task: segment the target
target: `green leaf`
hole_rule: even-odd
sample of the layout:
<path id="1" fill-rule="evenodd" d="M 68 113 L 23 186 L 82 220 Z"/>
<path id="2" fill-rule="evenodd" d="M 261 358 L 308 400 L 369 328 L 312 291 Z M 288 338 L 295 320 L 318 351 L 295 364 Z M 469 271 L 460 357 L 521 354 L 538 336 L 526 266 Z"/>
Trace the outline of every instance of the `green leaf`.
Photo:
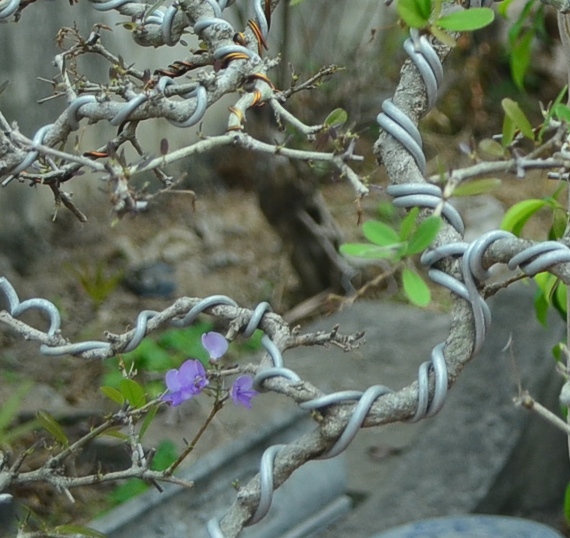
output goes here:
<path id="1" fill-rule="evenodd" d="M 431 294 L 429 288 L 422 278 L 415 272 L 407 268 L 403 268 L 402 277 L 403 289 L 410 302 L 418 306 L 426 306 L 431 301 Z"/>
<path id="2" fill-rule="evenodd" d="M 148 486 L 142 480 L 136 479 L 129 479 L 119 486 L 112 492 L 107 497 L 109 501 L 112 505 L 117 505 L 125 502 L 139 495 L 148 489 Z"/>
<path id="3" fill-rule="evenodd" d="M 567 287 L 562 281 L 558 280 L 558 285 L 557 285 L 553 295 L 552 300 L 553 305 L 564 320 L 566 318 L 567 310 Z"/>
<path id="4" fill-rule="evenodd" d="M 42 410 L 37 413 L 37 417 L 41 427 L 45 429 L 54 439 L 64 446 L 69 446 L 69 441 L 61 426 L 53 416 L 46 411 Z"/>
<path id="5" fill-rule="evenodd" d="M 531 50 L 532 44 L 535 34 L 533 31 L 527 31 L 524 35 L 513 44 L 510 59 L 511 75 L 515 84 L 521 91 L 524 90 L 524 79 L 531 61 Z"/>
<path id="6" fill-rule="evenodd" d="M 120 431 L 120 427 L 115 427 L 117 428 L 110 428 L 102 432 L 101 435 L 110 437 L 124 441 L 128 441 L 129 437 L 128 435 Z"/>
<path id="7" fill-rule="evenodd" d="M 564 499 L 564 516 L 567 523 L 570 523 L 570 482 L 567 487 L 566 487 Z"/>
<path id="8" fill-rule="evenodd" d="M 522 229 L 531 216 L 533 215 L 546 205 L 547 205 L 547 201 L 538 199 L 529 199 L 517 203 L 509 209 L 503 218 L 501 225 L 501 228 L 514 234 L 520 236 Z"/>
<path id="9" fill-rule="evenodd" d="M 407 255 L 411 255 L 422 252 L 434 241 L 441 227 L 441 219 L 436 216 L 431 216 L 423 220 L 409 240 L 406 252 Z"/>
<path id="10" fill-rule="evenodd" d="M 324 125 L 331 127 L 340 127 L 346 123 L 348 119 L 347 112 L 341 108 L 337 108 L 331 112 L 324 121 Z"/>
<path id="11" fill-rule="evenodd" d="M 78 535 L 87 537 L 100 538 L 106 538 L 106 535 L 96 530 L 91 528 L 78 525 L 68 524 L 70 525 L 62 525 L 58 526 L 53 530 L 61 534 Z"/>
<path id="12" fill-rule="evenodd" d="M 392 258 L 395 253 L 395 248 L 401 245 L 393 245 L 389 247 L 382 247 L 365 243 L 367 244 L 359 243 L 348 243 L 340 246 L 340 253 L 346 256 L 361 257 L 359 258 L 371 259 Z"/>
<path id="13" fill-rule="evenodd" d="M 494 19 L 494 11 L 489 8 L 481 7 L 460 11 L 456 11 L 440 18 L 434 23 L 441 28 L 452 31 L 473 31 L 484 27 L 490 24 Z"/>
<path id="14" fill-rule="evenodd" d="M 479 150 L 489 155 L 494 157 L 501 158 L 505 156 L 505 151 L 503 147 L 495 140 L 488 138 L 480 141 L 478 145 Z"/>
<path id="15" fill-rule="evenodd" d="M 534 133 L 531 124 L 517 102 L 509 98 L 504 98 L 501 103 L 506 114 L 513 122 L 516 127 L 520 130 L 523 135 L 532 140 L 534 140 Z"/>
<path id="16" fill-rule="evenodd" d="M 516 130 L 516 126 L 512 119 L 507 115 L 505 115 L 503 122 L 502 134 L 502 138 L 501 142 L 503 147 L 507 147 L 513 141 Z"/>
<path id="17" fill-rule="evenodd" d="M 557 240 L 563 237 L 565 231 L 568 225 L 568 214 L 565 210 L 555 209 L 553 212 L 553 223 L 549 235 L 549 240 Z"/>
<path id="18" fill-rule="evenodd" d="M 411 28 L 421 28 L 426 26 L 429 21 L 431 13 L 431 0 L 398 0 L 397 5 L 397 11 L 404 22 Z"/>
<path id="19" fill-rule="evenodd" d="M 565 121 L 570 124 L 570 107 L 562 103 L 557 103 L 553 108 L 553 113 L 556 118 L 562 121 Z"/>
<path id="20" fill-rule="evenodd" d="M 378 214 L 380 219 L 384 221 L 393 221 L 396 217 L 396 208 L 389 200 L 384 202 L 380 202 L 378 206 Z"/>
<path id="21" fill-rule="evenodd" d="M 21 384 L 10 396 L 7 400 L 3 401 L 0 407 L 0 439 L 2 439 L 4 431 L 7 429 L 18 414 L 21 404 L 25 397 L 32 387 L 34 385 L 30 380 Z"/>
<path id="22" fill-rule="evenodd" d="M 414 207 L 416 208 L 411 209 L 404 219 L 402 221 L 401 226 L 400 224 L 399 238 L 402 242 L 407 241 L 409 238 L 416 225 L 416 221 L 419 214 L 419 207 Z"/>
<path id="23" fill-rule="evenodd" d="M 383 246 L 392 246 L 400 242 L 400 238 L 397 232 L 393 228 L 388 225 L 378 221 L 370 220 L 363 224 L 362 228 L 364 235 L 368 240 L 376 245 Z"/>
<path id="24" fill-rule="evenodd" d="M 131 379 L 123 379 L 120 384 L 119 388 L 120 392 L 124 397 L 130 404 L 132 407 L 139 408 L 145 405 L 146 401 L 144 388 L 140 384 L 135 381 Z"/>
<path id="25" fill-rule="evenodd" d="M 552 354 L 557 362 L 561 362 L 563 359 L 565 364 L 566 359 L 565 355 L 566 355 L 565 349 L 566 351 L 566 346 L 563 342 L 559 342 L 553 346 L 552 351 L 551 349 Z"/>
<path id="26" fill-rule="evenodd" d="M 196 323 L 185 329 L 174 329 L 166 331 L 161 335 L 158 341 L 159 346 L 168 350 L 173 350 L 181 353 L 185 357 L 191 356 L 197 358 L 206 364 L 209 358 L 208 354 L 201 344 L 201 335 L 213 329 L 213 325 L 210 321 L 205 321 Z M 171 364 L 166 370 L 173 367 L 171 359 Z"/>
<path id="27" fill-rule="evenodd" d="M 459 185 L 453 192 L 453 196 L 459 197 L 464 196 L 472 196 L 484 194 L 493 190 L 501 185 L 502 180 L 498 178 L 485 178 L 478 180 L 470 181 Z"/>
<path id="28" fill-rule="evenodd" d="M 16 426 L 12 426 L 4 432 L 0 432 L 0 444 L 8 445 L 16 441 L 21 438 L 25 437 L 33 431 L 39 429 L 39 422 L 37 419 L 33 419 Z"/>
<path id="29" fill-rule="evenodd" d="M 154 340 L 148 338 L 143 340 L 137 348 L 124 356 L 126 364 L 133 360 L 137 367 L 152 371 L 165 371 L 173 367 L 173 363 L 172 358 L 169 353 Z M 177 330 L 180 333 L 184 331 Z"/>
<path id="30" fill-rule="evenodd" d="M 121 405 L 124 403 L 125 399 L 121 392 L 115 388 L 110 386 L 103 386 L 99 388 L 103 394 L 113 401 Z"/>
<path id="31" fill-rule="evenodd" d="M 142 441 L 142 439 L 148 429 L 158 410 L 158 405 L 151 408 L 145 418 L 142 424 L 139 434 L 139 440 Z"/>
<path id="32" fill-rule="evenodd" d="M 442 43 L 447 46 L 451 48 L 455 47 L 457 43 L 453 36 L 448 33 L 442 29 L 432 24 L 429 28 L 429 32 L 437 39 Z"/>
<path id="33" fill-rule="evenodd" d="M 290 6 L 294 6 L 299 4 L 304 0 L 290 0 Z"/>
<path id="34" fill-rule="evenodd" d="M 535 314 L 537 319 L 542 326 L 547 327 L 547 319 L 549 304 L 544 294 L 539 290 L 536 295 L 534 300 Z"/>
<path id="35" fill-rule="evenodd" d="M 513 0 L 504 0 L 503 2 L 499 3 L 497 9 L 499 13 L 502 17 L 506 18 L 508 17 L 507 12 L 507 11 Z"/>
<path id="36" fill-rule="evenodd" d="M 537 138 L 539 142 L 542 142 L 544 135 L 550 124 L 550 122 L 555 113 L 555 110 L 559 104 L 561 104 L 566 94 L 568 89 L 568 85 L 565 85 L 558 95 L 555 100 L 549 108 L 542 126 L 540 130 Z"/>
<path id="37" fill-rule="evenodd" d="M 163 440 L 158 446 L 155 454 L 152 460 L 151 466 L 151 470 L 162 471 L 168 468 L 171 464 L 175 462 L 178 457 L 178 452 L 175 444 L 169 440 Z"/>
<path id="38" fill-rule="evenodd" d="M 508 31 L 508 40 L 511 47 L 515 44 L 517 40 L 526 28 L 528 27 L 528 23 L 531 18 L 531 12 L 535 3 L 535 0 L 527 0 L 527 1 L 523 8 L 519 13 L 516 21 L 513 23 Z"/>
<path id="39" fill-rule="evenodd" d="M 547 272 L 543 272 L 536 274 L 533 278 L 538 287 L 546 297 L 549 303 L 550 301 L 551 295 L 549 291 L 552 287 L 551 281 L 556 281 L 557 277 Z"/>

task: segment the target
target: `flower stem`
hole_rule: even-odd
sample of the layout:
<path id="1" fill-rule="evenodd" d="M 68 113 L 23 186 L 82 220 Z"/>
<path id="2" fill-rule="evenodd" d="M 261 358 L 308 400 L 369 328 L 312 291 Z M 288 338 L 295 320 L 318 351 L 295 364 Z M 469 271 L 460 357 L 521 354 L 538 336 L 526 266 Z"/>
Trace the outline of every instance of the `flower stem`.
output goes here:
<path id="1" fill-rule="evenodd" d="M 197 433 L 178 458 L 164 471 L 164 476 L 171 476 L 176 469 L 194 448 L 201 437 L 217 413 L 223 408 L 224 400 L 215 402 L 210 413 Z"/>

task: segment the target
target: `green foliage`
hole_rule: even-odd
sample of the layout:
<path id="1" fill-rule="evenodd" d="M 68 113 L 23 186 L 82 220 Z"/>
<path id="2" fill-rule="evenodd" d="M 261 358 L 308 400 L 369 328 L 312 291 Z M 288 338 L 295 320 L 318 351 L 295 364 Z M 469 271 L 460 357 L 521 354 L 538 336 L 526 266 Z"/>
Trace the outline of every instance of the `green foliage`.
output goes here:
<path id="1" fill-rule="evenodd" d="M 570 108 L 565 104 L 561 103 L 557 103 L 553 108 L 553 115 L 558 119 L 565 122 L 570 123 Z"/>
<path id="2" fill-rule="evenodd" d="M 190 327 L 179 329 L 169 329 L 157 337 L 144 339 L 136 349 L 122 356 L 122 360 L 126 369 L 134 369 L 143 377 L 149 373 L 158 373 L 163 374 L 170 369 L 177 367 L 188 357 L 198 358 L 206 365 L 208 358 L 207 353 L 201 345 L 201 335 L 213 329 L 212 322 L 200 321 Z M 111 359 L 105 362 L 106 372 L 103 377 L 101 390 L 109 399 L 121 404 L 127 399 L 120 387 L 124 377 L 118 366 L 118 359 Z M 150 382 L 145 384 L 146 393 L 153 398 L 164 390 L 162 381 L 156 383 Z"/>
<path id="3" fill-rule="evenodd" d="M 502 180 L 497 178 L 483 178 L 485 179 L 475 180 L 463 183 L 454 188 L 453 192 L 453 196 L 456 197 L 475 196 L 487 193 L 495 189 L 502 184 Z"/>
<path id="4" fill-rule="evenodd" d="M 498 142 L 490 138 L 482 139 L 478 144 L 479 151 L 487 154 L 492 157 L 499 158 L 503 158 L 505 155 L 505 150 L 503 146 Z"/>
<path id="5" fill-rule="evenodd" d="M 502 140 L 503 146 L 507 146 L 513 141 L 515 133 L 518 130 L 526 137 L 534 141 L 535 137 L 532 125 L 516 101 L 505 97 L 502 101 L 502 107 L 505 112 L 505 117 L 503 125 L 503 135 Z"/>
<path id="6" fill-rule="evenodd" d="M 145 492 L 149 486 L 144 481 L 132 478 L 127 480 L 122 484 L 115 488 L 107 497 L 107 502 L 113 507 L 123 503 Z"/>
<path id="7" fill-rule="evenodd" d="M 494 11 L 486 7 L 455 11 L 442 16 L 442 0 L 398 0 L 397 5 L 398 14 L 407 26 L 427 31 L 442 42 L 449 46 L 455 46 L 455 40 L 447 31 L 455 32 L 472 31 L 482 28 L 490 24 L 494 19 Z"/>
<path id="8" fill-rule="evenodd" d="M 78 280 L 81 286 L 91 299 L 95 307 L 98 308 L 116 288 L 120 283 L 125 275 L 123 271 L 117 272 L 108 277 L 105 274 L 105 262 L 99 261 L 94 268 L 89 264 L 85 264 L 79 268 L 71 267 L 70 270 Z"/>
<path id="9" fill-rule="evenodd" d="M 564 517 L 567 523 L 570 523 L 570 482 L 566 488 L 563 507 Z"/>
<path id="10" fill-rule="evenodd" d="M 144 420 L 140 429 L 139 434 L 139 439 L 141 441 L 153 420 L 158 410 L 159 406 L 155 405 L 155 406 L 151 407 Z"/>
<path id="11" fill-rule="evenodd" d="M 37 418 L 41 427 L 45 430 L 57 441 L 62 445 L 66 447 L 69 445 L 69 440 L 63 429 L 56 419 L 48 412 L 44 410 L 40 410 L 37 414 Z"/>
<path id="12" fill-rule="evenodd" d="M 347 122 L 348 118 L 347 112 L 341 108 L 336 108 L 328 115 L 324 122 L 324 126 L 325 125 L 332 128 L 338 128 L 343 126 Z"/>
<path id="13" fill-rule="evenodd" d="M 431 0 L 398 0 L 397 5 L 398 14 L 407 25 L 412 28 L 423 28 L 429 24 L 432 8 Z"/>
<path id="14" fill-rule="evenodd" d="M 188 358 L 195 358 L 207 365 L 209 358 L 201 343 L 201 338 L 203 334 L 213 329 L 213 324 L 208 321 L 199 321 L 189 327 L 165 330 L 160 336 L 145 338 L 136 349 L 122 356 L 121 360 L 126 371 L 134 371 L 138 374 L 136 381 L 132 379 L 126 380 L 119 365 L 119 359 L 110 359 L 105 362 L 106 371 L 102 380 L 101 392 L 108 398 L 120 406 L 127 401 L 134 407 L 142 407 L 147 401 L 161 394 L 164 390 L 163 375 L 170 369 L 179 367 L 182 362 Z M 248 339 L 240 340 L 234 342 L 228 356 L 253 353 L 261 349 L 262 331 L 258 330 Z M 160 380 L 156 379 L 156 374 L 160 374 Z"/>
<path id="15" fill-rule="evenodd" d="M 423 252 L 436 238 L 441 226 L 441 219 L 435 216 L 431 216 L 418 223 L 419 209 L 414 207 L 402 220 L 398 229 L 379 221 L 368 221 L 363 224 L 363 234 L 370 243 L 350 243 L 341 245 L 340 251 L 343 255 L 371 259 L 389 259 L 392 263 L 397 263 L 416 254 Z M 403 290 L 408 299 L 414 304 L 421 306 L 427 305 L 431 299 L 429 288 L 420 275 L 412 269 L 405 267 L 402 272 L 402 278 Z"/>
<path id="16" fill-rule="evenodd" d="M 391 227 L 379 221 L 368 221 L 363 224 L 362 229 L 365 237 L 371 242 L 377 245 L 381 246 L 400 245 L 399 240 L 399 234 Z"/>
<path id="17" fill-rule="evenodd" d="M 494 19 L 494 11 L 488 8 L 472 8 L 462 11 L 457 11 L 445 16 L 438 18 L 435 24 L 443 29 L 451 31 L 474 31 L 482 28 L 492 23 Z"/>
<path id="18" fill-rule="evenodd" d="M 567 214 L 565 209 L 556 198 L 557 194 L 540 199 L 528 199 L 517 203 L 508 210 L 502 220 L 501 228 L 514 234 L 520 236 L 524 227 L 528 220 L 540 210 L 544 208 L 548 208 L 552 211 L 553 219 L 553 227 L 551 230 L 551 238 L 555 239 L 561 237 L 564 231 L 567 218 Z"/>
<path id="19" fill-rule="evenodd" d="M 512 78 L 515 84 L 520 90 L 524 90 L 524 79 L 531 64 L 532 43 L 538 35 L 546 35 L 544 23 L 544 6 L 535 0 L 527 0 L 523 8 L 510 28 L 508 34 L 508 45 L 510 50 L 508 55 Z M 507 11 L 511 4 L 512 0 L 506 0 L 499 5 L 498 11 L 504 18 L 508 18 Z"/>
<path id="20" fill-rule="evenodd" d="M 562 104 L 562 111 L 559 107 L 561 104 L 567 93 L 568 85 L 565 85 L 560 92 L 552 104 L 548 109 L 542 126 L 538 134 L 537 139 L 540 144 L 546 131 L 550 124 L 550 122 L 553 117 L 557 117 L 558 119 L 562 120 L 565 119 L 556 113 L 561 110 L 561 113 L 564 114 L 565 110 L 569 108 Z"/>
<path id="21" fill-rule="evenodd" d="M 129 402 L 131 406 L 136 408 L 140 408 L 144 406 L 146 402 L 145 392 L 142 386 L 134 380 L 125 378 L 121 380 L 119 386 L 119 390 L 125 401 Z"/>
<path id="22" fill-rule="evenodd" d="M 406 267 L 402 273 L 402 280 L 404 291 L 409 300 L 414 304 L 421 307 L 427 306 L 431 300 L 431 293 L 429 288 L 423 279 L 415 272 Z"/>
<path id="23" fill-rule="evenodd" d="M 500 227 L 520 237 L 524 227 L 531 217 L 542 209 L 549 209 L 552 213 L 552 224 L 549 234 L 549 239 L 556 240 L 563 236 L 568 222 L 568 215 L 566 209 L 556 198 L 565 187 L 561 186 L 553 195 L 540 199 L 529 199 L 521 201 L 510 208 L 505 215 Z M 537 320 L 546 327 L 548 310 L 552 306 L 565 320 L 567 313 L 566 302 L 567 286 L 561 282 L 559 278 L 549 273 L 545 272 L 537 274 L 533 278 L 537 285 L 537 291 L 534 303 Z"/>
<path id="24" fill-rule="evenodd" d="M 27 435 L 39 426 L 39 422 L 36 420 L 26 422 L 17 426 L 12 425 L 19 413 L 21 404 L 33 386 L 32 382 L 29 381 L 21 384 L 0 406 L 0 445 L 8 445 Z"/>
<path id="25" fill-rule="evenodd" d="M 547 316 L 549 307 L 552 306 L 565 321 L 567 314 L 566 302 L 567 290 L 566 285 L 557 277 L 547 272 L 536 274 L 533 278 L 536 283 L 538 288 L 535 297 L 535 312 L 537 319 L 543 326 L 547 326 Z"/>
<path id="26" fill-rule="evenodd" d="M 510 208 L 506 213 L 501 223 L 501 228 L 514 234 L 515 235 L 520 236 L 523 228 L 530 218 L 541 209 L 547 205 L 547 201 L 544 199 L 528 199 L 517 203 Z"/>
<path id="27" fill-rule="evenodd" d="M 151 469 L 157 471 L 162 471 L 167 469 L 171 464 L 175 462 L 178 456 L 175 444 L 169 440 L 163 440 L 159 445 L 156 451 L 151 464 Z"/>
<path id="28" fill-rule="evenodd" d="M 103 394 L 113 401 L 121 405 L 124 403 L 124 397 L 122 393 L 117 389 L 113 387 L 109 386 L 103 386 L 99 388 Z"/>

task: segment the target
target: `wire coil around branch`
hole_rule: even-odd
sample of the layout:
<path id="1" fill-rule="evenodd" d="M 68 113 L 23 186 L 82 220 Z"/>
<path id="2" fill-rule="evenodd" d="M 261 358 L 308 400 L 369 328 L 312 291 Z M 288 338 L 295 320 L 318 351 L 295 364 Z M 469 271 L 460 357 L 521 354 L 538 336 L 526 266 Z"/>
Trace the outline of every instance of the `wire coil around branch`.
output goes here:
<path id="1" fill-rule="evenodd" d="M 0 20 L 9 18 L 11 16 L 19 9 L 20 5 L 20 0 L 8 0 L 7 5 L 0 9 Z"/>

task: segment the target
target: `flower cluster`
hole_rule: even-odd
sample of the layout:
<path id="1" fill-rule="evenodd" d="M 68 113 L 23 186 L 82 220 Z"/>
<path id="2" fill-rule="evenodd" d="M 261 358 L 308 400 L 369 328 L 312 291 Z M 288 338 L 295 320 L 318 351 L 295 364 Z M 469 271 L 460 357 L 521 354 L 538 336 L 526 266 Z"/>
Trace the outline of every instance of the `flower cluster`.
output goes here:
<path id="1" fill-rule="evenodd" d="M 201 362 L 197 360 L 189 359 L 182 364 L 179 369 L 173 369 L 168 371 L 165 377 L 165 380 L 168 391 L 161 399 L 175 406 L 179 405 L 185 401 L 200 393 L 209 383 L 205 369 Z"/>
<path id="2" fill-rule="evenodd" d="M 188 359 L 177 369 L 170 369 L 164 377 L 168 391 L 163 395 L 162 400 L 174 406 L 178 405 L 203 391 L 209 384 L 206 370 L 201 362 L 195 359 Z M 235 404 L 250 408 L 252 399 L 259 393 L 252 388 L 253 378 L 248 375 L 243 375 L 236 378 L 229 391 L 230 397 Z M 208 332 L 202 336 L 201 343 L 209 354 L 210 362 L 216 362 L 225 354 L 228 348 L 228 342 L 221 334 L 214 332 Z"/>

